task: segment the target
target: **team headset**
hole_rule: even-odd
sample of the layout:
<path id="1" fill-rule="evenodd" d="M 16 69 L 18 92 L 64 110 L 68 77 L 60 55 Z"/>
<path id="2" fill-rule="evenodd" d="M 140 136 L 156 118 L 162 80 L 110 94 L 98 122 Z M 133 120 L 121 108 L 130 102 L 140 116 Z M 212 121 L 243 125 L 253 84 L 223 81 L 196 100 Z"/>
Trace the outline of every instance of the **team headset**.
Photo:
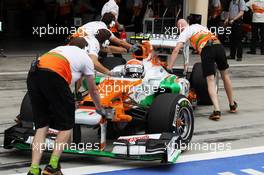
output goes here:
<path id="1" fill-rule="evenodd" d="M 110 45 L 110 41 L 109 40 L 105 40 L 102 44 L 103 49 L 104 48 L 106 48 Z"/>
<path id="2" fill-rule="evenodd" d="M 90 49 L 88 40 L 85 36 L 84 39 L 86 40 L 87 44 L 88 45 L 84 45 L 86 46 L 82 49 L 89 53 Z"/>
<path id="3" fill-rule="evenodd" d="M 108 39 L 104 41 L 101 45 L 103 48 L 107 48 L 110 44 L 110 41 Z M 99 32 L 98 30 L 96 33 L 96 36 Z"/>
<path id="4" fill-rule="evenodd" d="M 102 47 L 106 48 L 107 47 L 110 45 L 110 41 L 108 40 L 106 40 L 102 45 Z M 112 21 L 111 22 L 109 25 L 110 28 L 113 28 L 116 24 L 116 22 L 114 20 Z"/>
<path id="5" fill-rule="evenodd" d="M 111 22 L 109 25 L 110 28 L 113 28 L 116 24 L 116 22 L 114 20 L 112 21 Z"/>

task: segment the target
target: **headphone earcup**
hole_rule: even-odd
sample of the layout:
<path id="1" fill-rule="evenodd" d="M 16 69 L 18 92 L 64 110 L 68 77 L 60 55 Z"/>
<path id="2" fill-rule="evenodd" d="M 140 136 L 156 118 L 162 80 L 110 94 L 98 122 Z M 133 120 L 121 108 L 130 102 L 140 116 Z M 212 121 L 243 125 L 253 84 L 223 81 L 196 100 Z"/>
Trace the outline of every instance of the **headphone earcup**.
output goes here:
<path id="1" fill-rule="evenodd" d="M 114 27 L 116 23 L 115 21 L 111 21 L 111 23 L 109 25 L 110 28 Z"/>

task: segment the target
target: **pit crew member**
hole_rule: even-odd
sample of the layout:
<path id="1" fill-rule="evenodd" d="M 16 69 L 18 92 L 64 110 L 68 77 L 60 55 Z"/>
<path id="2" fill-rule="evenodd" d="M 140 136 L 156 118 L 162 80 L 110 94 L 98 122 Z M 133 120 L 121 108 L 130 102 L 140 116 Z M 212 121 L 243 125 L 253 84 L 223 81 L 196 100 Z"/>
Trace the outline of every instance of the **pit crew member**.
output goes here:
<path id="1" fill-rule="evenodd" d="M 120 0 L 110 0 L 106 3 L 105 3 L 103 7 L 101 12 L 101 16 L 103 16 L 107 13 L 110 13 L 114 15 L 115 17 L 115 24 L 114 26 L 110 28 L 111 32 L 118 38 L 120 38 L 121 35 L 120 35 L 119 31 L 124 29 L 123 25 L 119 24 L 118 20 L 119 14 L 119 8 L 118 4 L 122 1 Z M 101 52 L 100 55 L 103 58 L 107 57 L 107 53 Z M 121 54 L 117 54 L 113 53 L 114 57 L 120 57 L 121 59 L 122 55 Z M 114 42 L 111 42 L 111 46 L 118 46 L 118 44 Z"/>
<path id="2" fill-rule="evenodd" d="M 104 16 L 105 13 L 112 13 L 115 17 L 116 20 L 118 20 L 119 14 L 119 8 L 118 3 L 122 2 L 120 1 L 122 0 L 110 0 L 106 3 L 105 3 L 103 7 L 101 12 L 101 16 Z"/>
<path id="3" fill-rule="evenodd" d="M 116 24 L 115 16 L 111 13 L 105 13 L 102 18 L 101 21 L 96 21 L 90 22 L 80 27 L 77 31 L 72 37 L 83 37 L 91 35 L 96 35 L 99 29 L 108 29 L 111 34 L 110 41 L 116 46 L 110 45 L 112 46 L 108 46 L 111 50 L 112 53 L 125 53 L 129 50 L 128 49 L 132 47 L 132 45 L 120 39 L 113 34 L 109 29 L 113 28 Z"/>
<path id="4" fill-rule="evenodd" d="M 212 33 L 205 27 L 199 24 L 189 25 L 186 20 L 181 19 L 177 22 L 177 26 L 181 32 L 179 37 L 178 42 L 169 60 L 168 65 L 168 69 L 171 71 L 176 61 L 179 51 L 184 45 L 185 43 L 190 42 L 193 48 L 199 52 L 201 56 L 201 60 L 202 64 L 203 74 L 207 81 L 208 89 L 209 94 L 214 106 L 214 111 L 209 117 L 209 119 L 217 121 L 221 118 L 221 113 L 216 89 L 215 78 L 216 69 L 215 68 L 215 63 L 220 71 L 224 84 L 225 89 L 228 99 L 230 108 L 230 112 L 233 113 L 237 112 L 237 103 L 233 99 L 233 94 L 231 81 L 228 72 L 229 65 L 228 65 L 224 47 L 223 46 L 215 35 Z"/>
<path id="5" fill-rule="evenodd" d="M 100 29 L 96 32 L 98 33 L 94 35 L 95 36 L 91 35 L 85 36 L 84 38 L 88 44 L 88 45 L 85 49 L 92 60 L 95 66 L 95 68 L 97 71 L 110 76 L 115 76 L 115 74 L 103 66 L 98 60 L 98 54 L 100 50 L 102 50 L 106 52 L 111 52 L 113 48 L 109 47 L 108 47 L 110 42 L 109 40 L 111 36 L 111 33 L 106 29 Z"/>
<path id="6" fill-rule="evenodd" d="M 256 54 L 256 49 L 259 36 L 260 36 L 260 45 L 261 55 L 264 55 L 264 0 L 251 0 L 247 2 L 246 5 L 249 6 L 253 13 L 252 20 L 252 38 L 250 51 L 247 53 L 252 54 Z"/>
<path id="7" fill-rule="evenodd" d="M 44 54 L 32 65 L 27 78 L 27 87 L 31 102 L 34 116 L 34 123 L 36 131 L 32 145 L 32 163 L 28 175 L 37 175 L 41 174 L 39 166 L 44 148 L 43 147 L 48 130 L 50 127 L 59 131 L 57 135 L 53 152 L 51 156 L 50 161 L 43 171 L 42 174 L 46 175 L 54 174 L 61 175 L 62 173 L 59 164 L 59 160 L 65 146 L 68 142 L 74 125 L 75 105 L 74 99 L 71 91 L 69 85 L 75 82 L 83 75 L 85 75 L 88 83 L 90 94 L 97 109 L 102 114 L 104 110 L 100 103 L 100 98 L 98 94 L 94 80 L 94 66 L 92 61 L 83 48 L 87 46 L 87 42 L 82 38 L 75 38 L 66 46 L 60 46 Z"/>

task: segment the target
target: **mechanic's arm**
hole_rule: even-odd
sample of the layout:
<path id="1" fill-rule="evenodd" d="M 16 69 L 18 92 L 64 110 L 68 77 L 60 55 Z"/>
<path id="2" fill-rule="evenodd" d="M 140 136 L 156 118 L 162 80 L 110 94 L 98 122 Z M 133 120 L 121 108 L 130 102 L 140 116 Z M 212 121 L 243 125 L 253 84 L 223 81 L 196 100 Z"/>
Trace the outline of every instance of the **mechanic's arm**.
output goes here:
<path id="1" fill-rule="evenodd" d="M 243 17 L 244 13 L 244 10 L 240 10 L 239 14 L 234 18 L 230 21 L 231 24 L 235 21 Z"/>
<path id="2" fill-rule="evenodd" d="M 98 61 L 98 57 L 92 54 L 89 54 L 90 57 L 94 64 L 95 68 L 95 70 L 104 74 L 109 75 L 110 75 L 110 71 L 106 68 Z"/>
<path id="3" fill-rule="evenodd" d="M 122 47 L 113 46 L 109 46 L 106 48 L 101 48 L 102 53 L 103 52 L 112 53 L 119 53 L 123 54 L 127 53 L 127 49 L 126 49 Z"/>
<path id="4" fill-rule="evenodd" d="M 229 16 L 230 12 L 227 12 L 225 22 L 224 20 L 224 25 L 227 26 L 228 25 L 230 14 Z"/>
<path id="5" fill-rule="evenodd" d="M 127 42 L 120 39 L 116 37 L 112 37 L 111 39 L 110 37 L 110 41 L 115 44 L 119 46 L 121 46 L 127 49 L 129 49 L 133 46 Z"/>
<path id="6" fill-rule="evenodd" d="M 92 75 L 88 75 L 90 76 L 86 76 L 86 78 L 88 85 L 89 93 L 94 103 L 97 110 L 101 110 L 102 108 L 100 100 L 100 97 L 95 83 L 94 76 Z"/>
<path id="7" fill-rule="evenodd" d="M 179 44 L 178 42 L 174 50 L 173 51 L 171 56 L 169 60 L 168 61 L 168 67 L 167 67 L 170 71 L 172 69 L 176 61 L 178 55 L 181 48 L 183 48 L 184 45 L 181 41 Z"/>

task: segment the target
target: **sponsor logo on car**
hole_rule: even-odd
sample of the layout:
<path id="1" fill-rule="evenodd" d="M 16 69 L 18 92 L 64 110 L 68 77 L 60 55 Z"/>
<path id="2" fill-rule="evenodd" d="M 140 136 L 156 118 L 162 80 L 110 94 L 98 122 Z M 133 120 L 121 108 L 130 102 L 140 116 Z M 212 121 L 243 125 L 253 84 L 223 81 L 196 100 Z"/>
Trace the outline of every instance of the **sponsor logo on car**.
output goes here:
<path id="1" fill-rule="evenodd" d="M 143 135 L 145 136 L 134 137 L 128 138 L 123 140 L 126 140 L 130 143 L 134 143 L 138 140 L 148 140 L 150 137 L 147 135 Z"/>

